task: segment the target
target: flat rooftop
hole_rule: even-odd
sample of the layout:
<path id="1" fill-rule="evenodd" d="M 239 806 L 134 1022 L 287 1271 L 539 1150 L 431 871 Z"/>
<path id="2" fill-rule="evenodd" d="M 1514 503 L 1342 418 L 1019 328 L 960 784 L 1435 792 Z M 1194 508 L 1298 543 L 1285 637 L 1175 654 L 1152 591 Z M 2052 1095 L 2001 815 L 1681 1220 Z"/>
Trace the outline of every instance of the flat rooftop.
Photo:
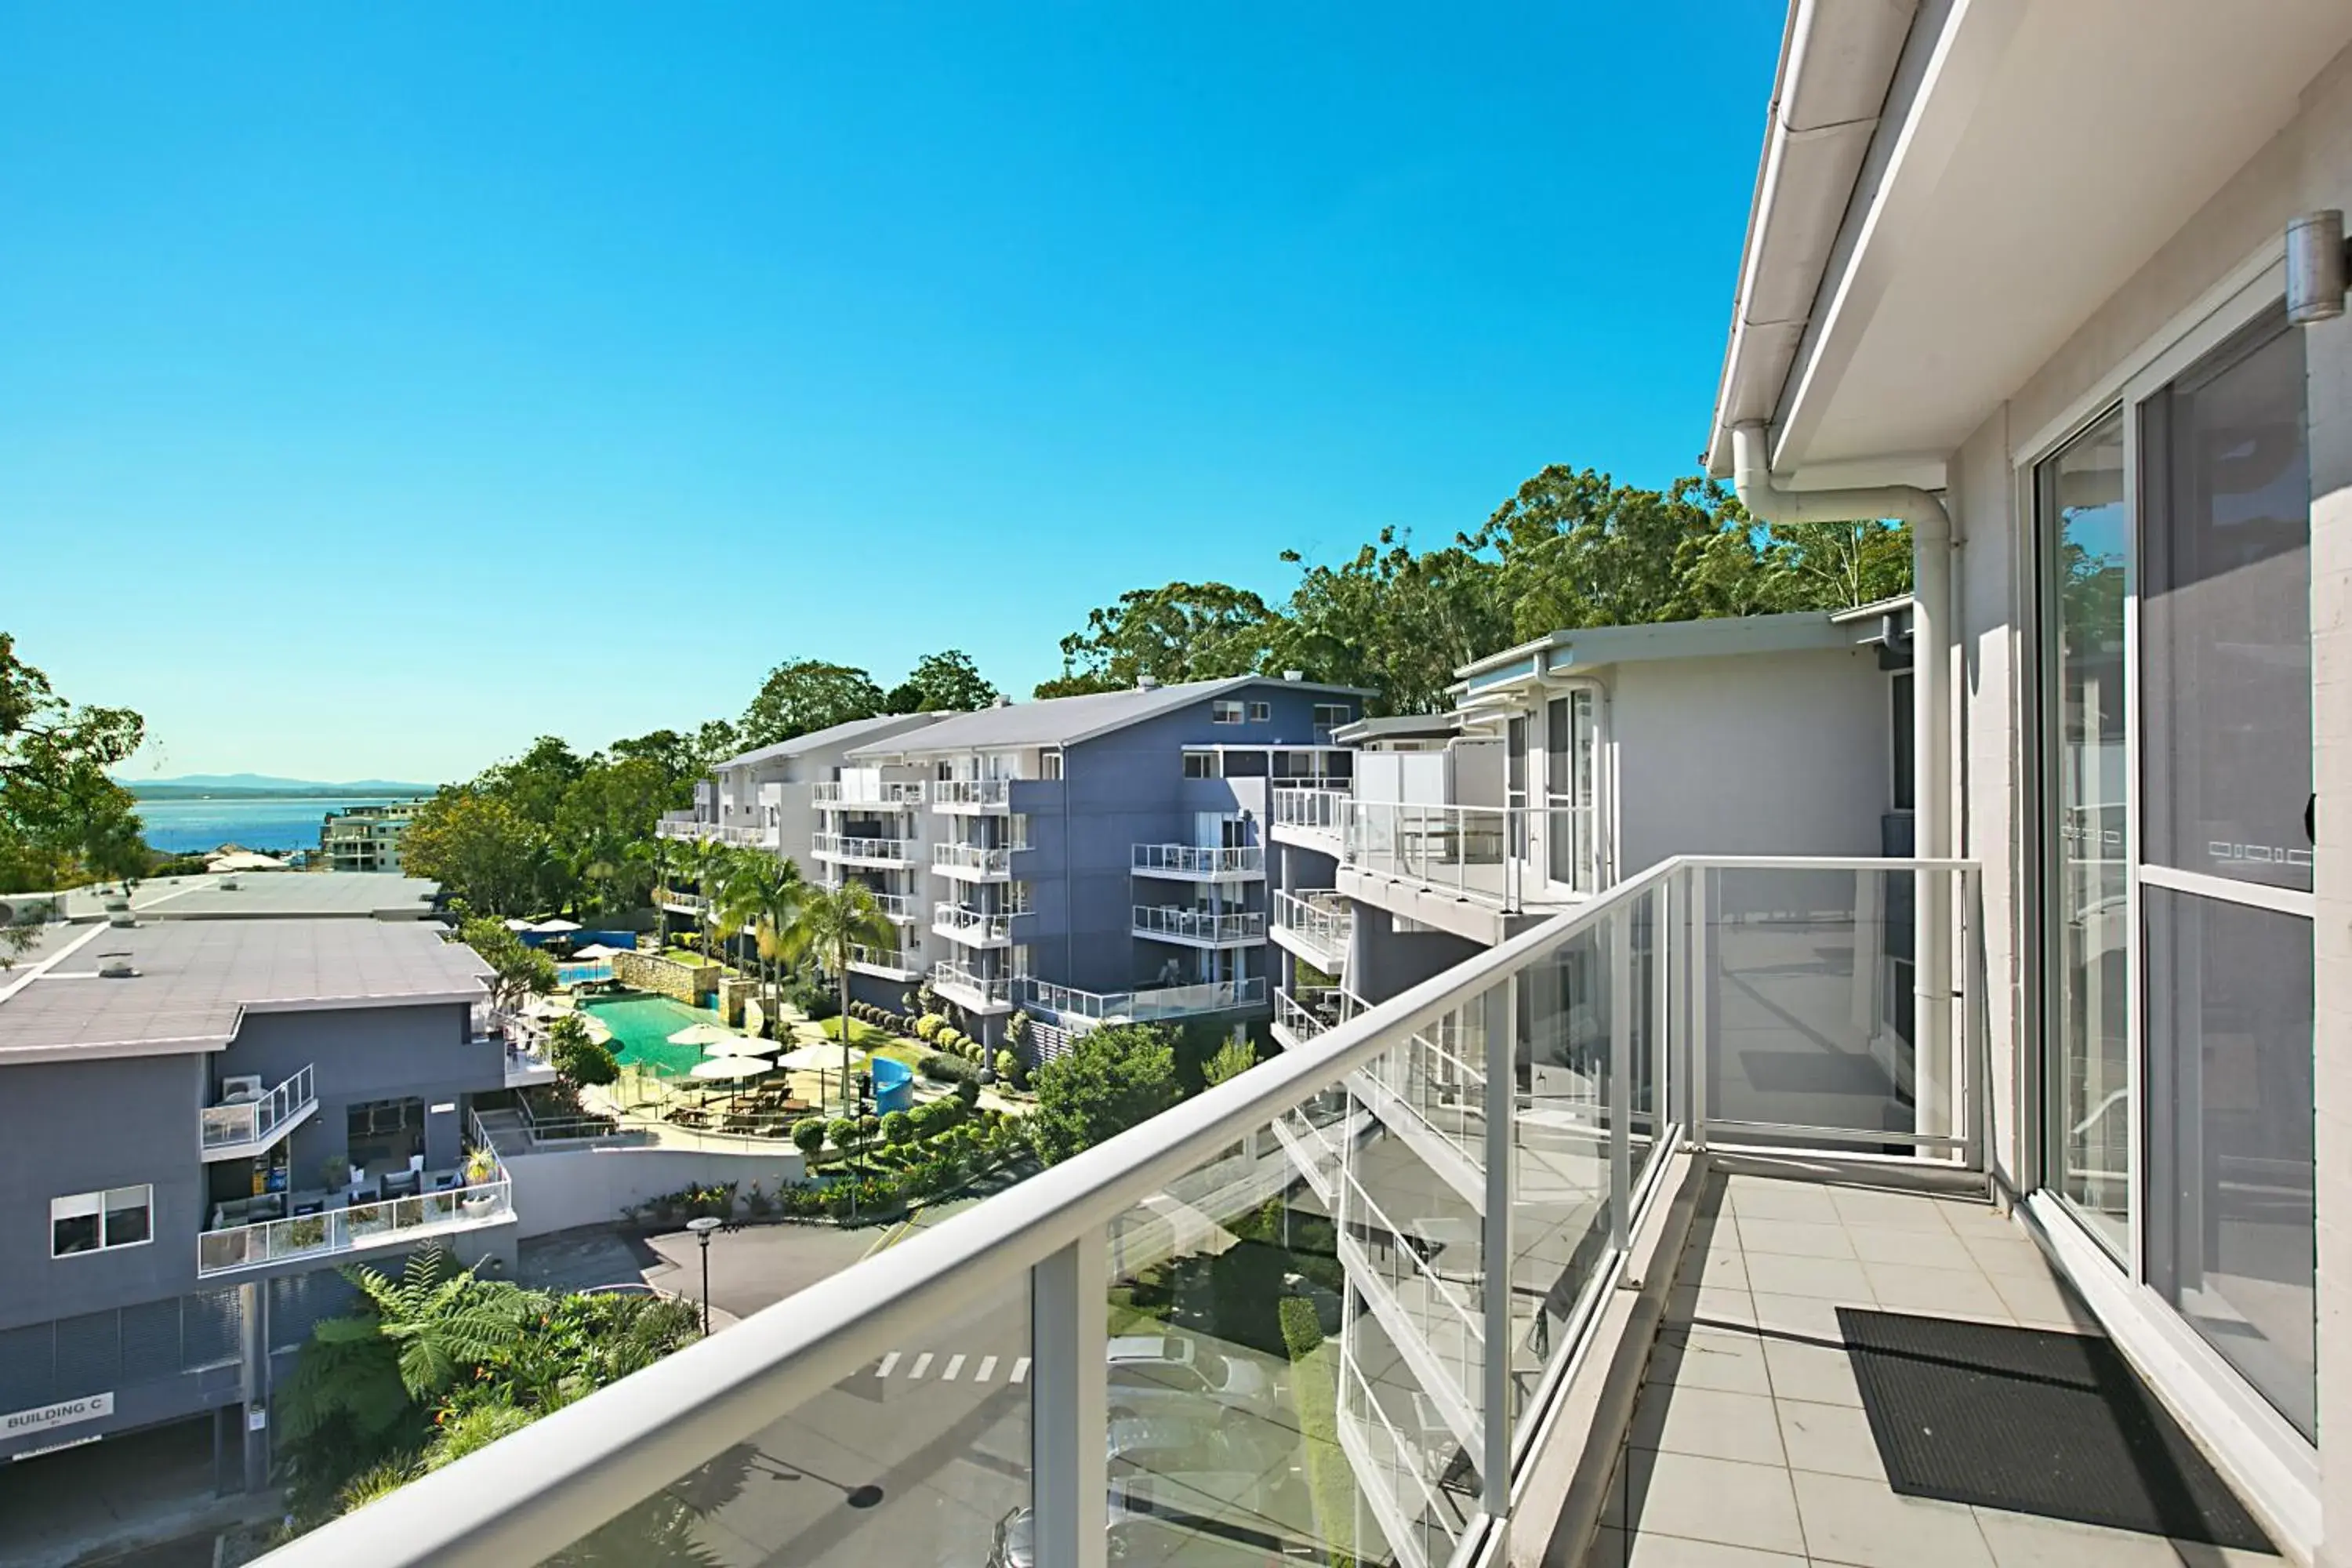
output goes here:
<path id="1" fill-rule="evenodd" d="M 0 974 L 0 1065 L 217 1050 L 230 1042 L 246 1013 L 469 1003 L 482 999 L 488 967 L 468 947 L 445 941 L 439 925 L 369 919 L 280 919 L 163 921 L 133 927 L 52 927 L 38 950 Z M 138 972 L 130 978 L 100 978 L 100 966 L 120 955 Z"/>
<path id="2" fill-rule="evenodd" d="M 249 918 L 289 919 L 332 918 L 417 919 L 428 914 L 439 883 L 392 873 L 268 871 L 160 879 L 138 884 L 131 900 L 132 911 L 142 920 L 159 921 Z M 63 895 L 67 920 L 102 919 L 106 897 L 82 889 Z"/>

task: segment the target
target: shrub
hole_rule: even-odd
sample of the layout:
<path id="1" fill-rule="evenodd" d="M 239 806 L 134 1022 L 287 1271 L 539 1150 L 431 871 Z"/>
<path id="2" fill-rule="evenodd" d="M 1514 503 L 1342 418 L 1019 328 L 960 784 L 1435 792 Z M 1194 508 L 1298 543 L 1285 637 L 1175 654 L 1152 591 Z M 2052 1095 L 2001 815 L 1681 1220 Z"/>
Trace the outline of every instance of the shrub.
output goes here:
<path id="1" fill-rule="evenodd" d="M 919 1069 L 925 1078 L 936 1082 L 961 1082 L 975 1075 L 969 1064 L 953 1057 L 935 1054 L 924 1058 Z"/>
<path id="2" fill-rule="evenodd" d="M 936 1042 L 940 1030 L 945 1026 L 945 1020 L 936 1014 L 926 1014 L 917 1020 L 915 1032 L 919 1038 L 927 1042 Z"/>
<path id="3" fill-rule="evenodd" d="M 955 1091 L 958 1102 L 968 1110 L 977 1104 L 981 1092 L 981 1087 L 975 1079 L 965 1079 L 958 1082 Z"/>
<path id="4" fill-rule="evenodd" d="M 792 1129 L 792 1140 L 808 1160 L 813 1162 L 824 1144 L 826 1135 L 826 1123 L 823 1118 L 812 1116 L 796 1122 Z"/>
<path id="5" fill-rule="evenodd" d="M 1312 1354 L 1323 1342 L 1324 1335 L 1313 1303 L 1304 1297 L 1284 1297 L 1278 1303 L 1277 1312 L 1283 1341 L 1293 1361 L 1302 1360 Z"/>
<path id="6" fill-rule="evenodd" d="M 857 1123 L 847 1117 L 836 1117 L 826 1122 L 825 1130 L 828 1140 L 837 1151 L 847 1152 L 856 1142 Z"/>
<path id="7" fill-rule="evenodd" d="M 908 1111 L 894 1110 L 882 1117 L 880 1123 L 886 1142 L 894 1145 L 902 1145 L 912 1142 L 918 1131 Z"/>

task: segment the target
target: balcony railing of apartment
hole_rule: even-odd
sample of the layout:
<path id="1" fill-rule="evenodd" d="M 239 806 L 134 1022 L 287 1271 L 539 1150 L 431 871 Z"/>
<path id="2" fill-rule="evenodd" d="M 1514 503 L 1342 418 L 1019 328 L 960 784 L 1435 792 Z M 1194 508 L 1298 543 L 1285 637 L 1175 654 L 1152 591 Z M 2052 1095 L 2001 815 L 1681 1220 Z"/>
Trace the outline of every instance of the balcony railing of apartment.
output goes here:
<path id="1" fill-rule="evenodd" d="M 263 1152 L 317 1109 L 312 1065 L 306 1064 L 288 1079 L 252 1100 L 205 1107 L 201 1113 L 201 1146 L 204 1158 L 216 1160 Z"/>
<path id="2" fill-rule="evenodd" d="M 1555 1426 L 1650 1343 L 1638 1312 L 1612 1311 L 1636 1242 L 1663 1227 L 1685 1149 L 1862 1153 L 1874 1168 L 1981 1177 L 1990 1101 L 1981 973 L 1973 958 L 1954 979 L 1949 1010 L 1912 1019 L 1906 963 L 1914 912 L 1932 899 L 1958 916 L 1959 953 L 1978 950 L 1976 868 L 1961 861 L 1668 861 L 1320 1033 L 1315 1038 L 800 1291 L 788 1310 L 760 1313 L 280 1548 L 278 1568 L 376 1568 L 639 1557 L 649 1540 L 778 1561 L 1033 1562 L 1042 1568 L 1094 1568 L 1139 1544 L 1223 1562 L 1236 1544 L 1267 1561 L 1352 1559 L 1417 1568 L 1493 1563 L 1541 1443 L 1610 1448 L 1612 1434 Z M 1312 1488 L 1229 1474 L 1206 1489 L 1183 1468 L 1106 1454 L 1110 1414 L 1139 1397 L 1106 1373 L 1147 1273 L 1177 1258 L 1208 1262 L 1262 1228 L 1268 1202 L 1326 1222 L 1346 1284 L 1318 1360 L 1257 1352 L 1219 1318 L 1179 1338 L 1214 1355 L 1215 1373 L 1152 1392 L 1153 1414 L 1270 1455 L 1276 1478 L 1336 1447 Z M 745 1475 L 820 1474 L 865 1432 L 887 1428 L 893 1454 L 969 1454 L 951 1508 L 845 1510 L 831 1489 L 789 1507 Z M 994 1363 L 946 1363 L 987 1401 L 903 1399 L 873 1428 L 877 1385 L 906 1387 L 930 1366 L 905 1348 L 985 1342 Z M 1459 1103 L 1458 1138 L 1432 1124 L 1421 1108 Z M 1792 1054 L 1840 1070 L 1789 1072 Z M 1551 1530 L 1558 1497 L 1523 1532 Z"/>
<path id="3" fill-rule="evenodd" d="M 931 857 L 933 868 L 954 875 L 992 878 L 1010 877 L 1010 848 L 954 844 L 933 845 Z"/>
<path id="4" fill-rule="evenodd" d="M 1135 874 L 1186 879 L 1220 879 L 1263 877 L 1265 865 L 1264 848 L 1257 846 L 1225 847 L 1170 844 L 1138 844 L 1133 847 L 1133 870 Z"/>
<path id="5" fill-rule="evenodd" d="M 818 858 L 854 863 L 896 866 L 912 866 L 919 852 L 915 840 L 894 837 L 867 837 L 820 833 L 812 836 L 812 853 Z"/>
<path id="6" fill-rule="evenodd" d="M 939 781 L 932 785 L 931 800 L 936 809 L 950 811 L 1002 811 L 1009 809 L 1011 780 L 996 779 Z"/>
<path id="7" fill-rule="evenodd" d="M 657 837 L 688 841 L 705 840 L 746 847 L 773 847 L 777 830 L 761 825 L 725 825 L 685 817 L 681 818 L 665 817 L 656 823 Z"/>
<path id="8" fill-rule="evenodd" d="M 434 1177 L 454 1178 L 458 1173 L 418 1173 L 419 1193 L 370 1202 L 339 1203 L 337 1194 L 317 1194 L 321 1205 L 316 1212 L 204 1231 L 197 1237 L 197 1273 L 204 1278 L 301 1258 L 327 1257 L 387 1246 L 408 1246 L 435 1236 L 476 1228 L 512 1218 L 511 1180 L 478 1114 L 470 1118 L 472 1146 L 488 1154 L 495 1174 L 480 1183 L 431 1186 Z M 299 1205 L 303 1195 L 290 1196 Z"/>
<path id="9" fill-rule="evenodd" d="M 919 919 L 920 905 L 918 900 L 908 895 L 874 891 L 869 889 L 869 892 L 877 908 L 887 918 L 897 923 L 908 923 Z"/>
<path id="10" fill-rule="evenodd" d="M 1132 913 L 1134 935 L 1176 941 L 1193 945 L 1236 946 L 1263 942 L 1265 935 L 1265 917 L 1261 911 L 1213 911 L 1187 907 L 1135 905 Z"/>
<path id="11" fill-rule="evenodd" d="M 1017 976 L 982 976 L 965 964 L 950 960 L 935 962 L 931 973 L 931 984 L 941 995 L 966 1006 L 989 1011 L 1009 1009 L 1013 1004 L 1015 991 L 1024 983 Z"/>
<path id="12" fill-rule="evenodd" d="M 660 888 L 654 890 L 654 901 L 661 907 L 671 910 L 698 915 L 708 906 L 708 900 L 698 893 L 684 889 L 669 888 Z"/>
<path id="13" fill-rule="evenodd" d="M 984 912 L 950 902 L 934 904 L 932 921 L 934 930 L 954 941 L 969 946 L 996 946 L 1009 943 L 1012 938 L 1010 922 L 1017 912 Z"/>
<path id="14" fill-rule="evenodd" d="M 1274 928 L 1293 939 L 1294 944 L 1307 948 L 1316 960 L 1318 968 L 1335 973 L 1345 962 L 1352 932 L 1353 915 L 1349 904 L 1332 889 L 1317 889 L 1300 895 L 1276 890 L 1271 901 Z"/>
<path id="15" fill-rule="evenodd" d="M 1287 1048 L 1297 1049 L 1368 1008 L 1360 997 L 1342 987 L 1275 988 L 1273 1022 L 1277 1039 Z"/>
<path id="16" fill-rule="evenodd" d="M 849 957 L 852 967 L 885 973 L 895 977 L 911 977 L 920 971 L 920 963 L 903 948 L 878 948 L 855 943 L 850 945 Z"/>
<path id="17" fill-rule="evenodd" d="M 1267 999 L 1266 980 L 1263 975 L 1240 980 L 1173 985 L 1105 994 L 1060 985 L 1034 979 L 1024 982 L 1032 1005 L 1058 1018 L 1090 1023 L 1142 1022 L 1181 1018 L 1260 1005 Z"/>
<path id="18" fill-rule="evenodd" d="M 812 802 L 820 808 L 868 807 L 896 809 L 914 808 L 924 803 L 929 786 L 922 781 L 877 781 L 845 780 L 818 784 L 813 786 Z"/>
<path id="19" fill-rule="evenodd" d="M 1601 876 L 1591 806 L 1538 808 L 1350 801 L 1343 811 L 1343 860 L 1351 869 L 1414 882 L 1464 900 L 1517 912 L 1532 901 L 1597 891 Z"/>
<path id="20" fill-rule="evenodd" d="M 1270 811 L 1275 826 L 1297 828 L 1336 837 L 1341 832 L 1344 811 L 1350 797 L 1347 787 L 1276 787 L 1270 791 Z"/>

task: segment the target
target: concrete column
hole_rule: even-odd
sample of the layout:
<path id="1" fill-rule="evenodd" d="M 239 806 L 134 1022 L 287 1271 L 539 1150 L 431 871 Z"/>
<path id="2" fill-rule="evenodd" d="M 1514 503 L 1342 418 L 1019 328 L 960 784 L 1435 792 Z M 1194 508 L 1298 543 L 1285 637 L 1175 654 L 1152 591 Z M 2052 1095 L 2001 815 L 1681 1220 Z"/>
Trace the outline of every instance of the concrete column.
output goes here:
<path id="1" fill-rule="evenodd" d="M 241 1361 L 239 1407 L 235 1415 L 242 1445 L 243 1488 L 249 1492 L 266 1489 L 269 1479 L 269 1435 L 266 1427 L 267 1411 L 268 1335 L 266 1289 L 257 1282 L 245 1282 L 238 1287 Z M 257 1426 L 257 1415 L 263 1425 Z"/>
<path id="2" fill-rule="evenodd" d="M 1097 1227 L 1032 1268 L 1032 1334 L 1034 1368 L 1032 1388 L 1033 1504 L 1035 1519 L 1035 1560 L 1040 1568 L 1105 1568 L 1108 1479 L 1104 1434 L 1107 1413 L 1108 1235 Z"/>

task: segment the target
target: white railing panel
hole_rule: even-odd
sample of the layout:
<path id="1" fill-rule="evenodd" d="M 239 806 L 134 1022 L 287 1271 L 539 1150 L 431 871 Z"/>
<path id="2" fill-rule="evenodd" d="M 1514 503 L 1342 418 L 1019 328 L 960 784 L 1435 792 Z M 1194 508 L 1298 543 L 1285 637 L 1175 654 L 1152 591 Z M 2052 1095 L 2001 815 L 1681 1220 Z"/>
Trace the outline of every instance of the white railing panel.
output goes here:
<path id="1" fill-rule="evenodd" d="M 309 1063 L 275 1087 L 255 1102 L 204 1108 L 201 1120 L 201 1142 L 204 1152 L 263 1144 L 315 1102 L 313 1067 Z"/>
<path id="2" fill-rule="evenodd" d="M 1224 847 L 1171 844 L 1138 844 L 1133 847 L 1133 869 L 1140 874 L 1191 879 L 1238 878 L 1262 876 L 1265 868 L 1264 848 L 1258 846 Z"/>

